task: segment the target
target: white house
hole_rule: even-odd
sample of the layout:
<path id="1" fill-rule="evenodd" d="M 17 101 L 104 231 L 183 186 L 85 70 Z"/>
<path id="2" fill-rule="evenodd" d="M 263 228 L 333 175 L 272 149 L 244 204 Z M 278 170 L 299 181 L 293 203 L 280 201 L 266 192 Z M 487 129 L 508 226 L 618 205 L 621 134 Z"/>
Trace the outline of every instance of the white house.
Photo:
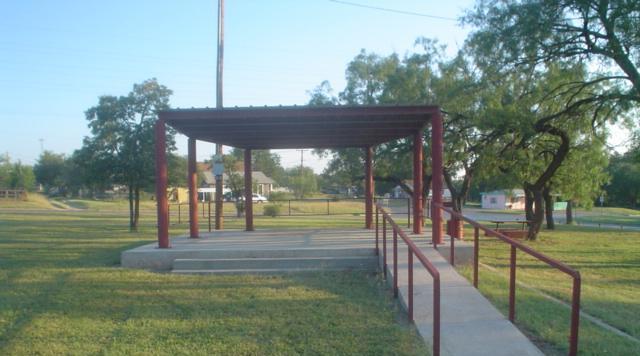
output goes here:
<path id="1" fill-rule="evenodd" d="M 520 189 L 505 189 L 503 190 L 497 190 L 489 192 L 485 192 L 481 193 L 481 207 L 484 209 L 500 209 L 525 210 L 525 197 L 524 190 Z"/>
<path id="2" fill-rule="evenodd" d="M 255 185 L 254 189 L 254 193 L 260 194 L 265 196 L 269 196 L 275 185 L 275 181 L 260 171 L 252 171 L 252 178 Z M 203 182 L 201 184 L 201 188 L 212 188 L 215 193 L 215 178 L 213 174 L 210 170 L 204 170 L 202 173 Z M 228 177 L 226 173 L 223 176 L 223 181 L 228 183 Z M 223 190 L 224 193 L 230 191 L 228 187 L 225 186 Z M 244 176 L 244 172 L 237 172 L 242 177 Z"/>

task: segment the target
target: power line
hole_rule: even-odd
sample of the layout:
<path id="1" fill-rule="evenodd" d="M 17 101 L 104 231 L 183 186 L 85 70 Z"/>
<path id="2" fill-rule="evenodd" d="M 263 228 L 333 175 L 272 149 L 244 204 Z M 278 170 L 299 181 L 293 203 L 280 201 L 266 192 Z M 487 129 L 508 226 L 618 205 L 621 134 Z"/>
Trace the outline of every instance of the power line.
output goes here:
<path id="1" fill-rule="evenodd" d="M 459 21 L 455 18 L 433 15 L 416 12 L 401 10 L 394 9 L 367 5 L 351 2 L 338 0 L 328 0 L 331 2 L 337 3 L 339 4 L 357 7 L 369 9 L 394 13 L 406 15 L 423 17 L 442 20 L 449 21 Z"/>

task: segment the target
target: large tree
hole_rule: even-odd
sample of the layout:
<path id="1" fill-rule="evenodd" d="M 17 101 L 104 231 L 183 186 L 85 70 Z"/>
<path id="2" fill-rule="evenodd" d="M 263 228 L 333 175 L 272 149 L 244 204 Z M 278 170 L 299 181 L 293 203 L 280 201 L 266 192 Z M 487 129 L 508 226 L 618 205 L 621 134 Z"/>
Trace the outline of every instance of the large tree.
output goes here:
<path id="1" fill-rule="evenodd" d="M 606 187 L 607 200 L 612 204 L 634 208 L 638 208 L 640 204 L 640 149 L 635 148 L 623 154 L 612 154 L 608 169 L 611 179 L 609 183 Z"/>
<path id="2" fill-rule="evenodd" d="M 111 182 L 124 185 L 128 188 L 130 227 L 131 231 L 138 230 L 140 191 L 154 182 L 155 154 L 154 125 L 157 119 L 157 111 L 169 109 L 169 97 L 173 92 L 153 79 L 134 85 L 132 90 L 127 96 L 101 96 L 97 105 L 85 111 L 92 137 L 85 138 L 82 153 L 88 160 L 84 163 L 89 166 L 96 182 Z M 175 149 L 173 132 L 169 129 L 167 147 L 170 152 Z M 94 177 L 99 174 L 102 178 Z"/>
<path id="3" fill-rule="evenodd" d="M 526 70 L 547 65 L 552 62 L 580 62 L 589 64 L 591 74 L 579 80 L 560 82 L 551 90 L 555 93 L 590 91 L 590 95 L 566 103 L 565 109 L 569 111 L 580 105 L 597 103 L 602 104 L 614 101 L 619 105 L 637 105 L 640 101 L 640 2 L 633 0 L 525 0 L 516 1 L 495 0 L 478 0 L 474 10 L 467 14 L 465 21 L 475 27 L 468 41 L 475 49 L 479 59 L 487 66 L 491 66 L 501 71 Z"/>
<path id="4" fill-rule="evenodd" d="M 66 162 L 67 160 L 64 154 L 59 154 L 46 150 L 41 154 L 33 168 L 36 180 L 38 183 L 43 185 L 47 191 L 51 189 L 57 189 L 58 193 L 62 193 L 66 187 L 65 179 L 67 178 L 66 170 L 68 166 Z"/>

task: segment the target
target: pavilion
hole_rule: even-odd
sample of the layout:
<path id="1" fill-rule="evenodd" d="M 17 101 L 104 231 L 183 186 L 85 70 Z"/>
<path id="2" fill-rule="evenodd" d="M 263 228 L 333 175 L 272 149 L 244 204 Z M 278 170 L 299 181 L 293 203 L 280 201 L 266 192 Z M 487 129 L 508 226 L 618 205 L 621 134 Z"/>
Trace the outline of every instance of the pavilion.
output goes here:
<path id="1" fill-rule="evenodd" d="M 428 124 L 432 126 L 431 148 L 433 202 L 442 203 L 442 184 L 443 120 L 439 106 L 415 105 L 393 106 L 319 106 L 267 107 L 176 109 L 161 111 L 155 128 L 156 148 L 156 184 L 158 231 L 158 248 L 170 248 L 168 228 L 169 230 L 167 187 L 166 124 L 188 137 L 188 165 L 190 238 L 199 238 L 197 203 L 196 140 L 200 140 L 244 149 L 245 201 L 252 202 L 251 155 L 254 149 L 319 148 L 323 149 L 344 148 L 362 148 L 365 155 L 365 228 L 373 229 L 373 150 L 376 145 L 398 139 L 411 137 L 413 141 L 413 192 L 423 192 L 423 131 Z M 423 208 L 422 194 L 417 194 L 413 200 L 413 233 L 422 234 Z M 432 236 L 435 243 L 442 243 L 441 218 L 441 209 L 433 209 L 431 218 L 434 222 Z M 245 231 L 254 231 L 252 204 L 245 204 Z"/>

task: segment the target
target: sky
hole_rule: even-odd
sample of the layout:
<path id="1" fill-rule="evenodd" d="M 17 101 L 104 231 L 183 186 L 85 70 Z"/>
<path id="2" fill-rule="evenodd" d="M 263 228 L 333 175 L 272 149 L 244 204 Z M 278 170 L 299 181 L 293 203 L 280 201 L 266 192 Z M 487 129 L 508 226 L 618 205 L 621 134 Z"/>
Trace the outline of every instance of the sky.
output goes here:
<path id="1" fill-rule="evenodd" d="M 215 106 L 216 45 L 217 41 L 217 0 L 162 1 L 154 0 L 70 1 L 22 0 L 3 2 L 0 22 L 0 152 L 29 165 L 35 163 L 42 149 L 68 154 L 81 147 L 83 138 L 89 134 L 84 112 L 96 104 L 100 95 L 126 95 L 135 84 L 153 77 L 173 91 L 171 106 L 184 108 Z M 462 44 L 468 30 L 460 27 L 455 19 L 472 4 L 472 0 L 429 1 L 407 0 L 354 0 L 349 2 L 419 14 L 415 15 L 371 9 L 329 0 L 225 0 L 224 106 L 303 105 L 309 100 L 308 92 L 327 79 L 337 93 L 344 88 L 344 72 L 347 65 L 362 49 L 382 55 L 397 53 L 403 55 L 412 50 L 417 37 L 437 38 L 453 54 Z M 278 150 L 284 166 L 294 166 L 300 163 L 300 152 Z M 305 152 L 305 164 L 320 172 L 327 162 Z M 209 158 L 213 151 L 213 144 L 198 143 L 198 160 Z M 186 137 L 178 137 L 178 152 L 186 155 Z M 420 15 L 431 15 L 449 19 L 437 19 Z"/>

